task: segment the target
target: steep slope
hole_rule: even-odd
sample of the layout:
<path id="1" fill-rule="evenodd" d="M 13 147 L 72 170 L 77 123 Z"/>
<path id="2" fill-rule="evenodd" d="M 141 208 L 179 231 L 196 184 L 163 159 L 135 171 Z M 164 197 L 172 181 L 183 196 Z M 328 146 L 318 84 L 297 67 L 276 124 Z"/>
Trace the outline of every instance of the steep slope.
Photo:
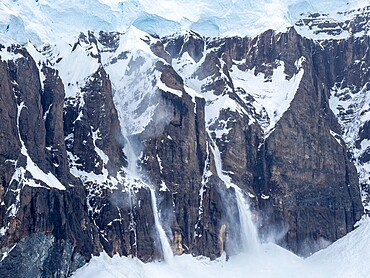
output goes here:
<path id="1" fill-rule="evenodd" d="M 331 88 L 332 70 L 321 61 L 332 55 L 322 51 L 320 45 L 300 37 L 292 28 L 288 33 L 279 34 L 269 31 L 252 40 L 233 38 L 209 42 L 209 48 L 194 73 L 189 72 L 185 79 L 186 83 L 205 94 L 206 98 L 206 112 L 216 116 L 207 118 L 208 130 L 221 151 L 224 169 L 235 182 L 249 191 L 260 208 L 270 212 L 261 217 L 260 224 L 266 227 L 266 234 L 273 224 L 279 230 L 288 229 L 285 241 L 290 248 L 301 254 L 308 254 L 320 246 L 320 241 L 334 241 L 337 236 L 345 234 L 350 229 L 347 220 L 353 221 L 361 216 L 362 208 L 358 198 L 355 202 L 351 196 L 357 195 L 358 190 L 356 172 L 346 153 L 343 143 L 339 142 L 331 135 L 339 132 L 335 116 L 331 113 L 328 103 L 328 92 Z M 180 67 L 179 71 L 188 72 L 192 60 L 180 52 L 180 61 L 184 61 L 184 67 Z M 358 39 L 365 44 L 354 47 L 360 51 L 367 48 L 366 42 Z M 196 87 L 200 78 L 206 85 Z M 328 226 L 337 227 L 328 233 Z M 301 223 L 309 223 L 302 230 Z M 351 62 L 340 66 L 345 69 Z M 248 127 L 243 136 L 239 133 Z M 319 88 L 317 84 L 329 84 Z M 338 49 L 344 49 L 338 42 Z M 217 104 L 222 99 L 222 105 Z M 214 111 L 220 111 L 218 116 Z"/>
<path id="2" fill-rule="evenodd" d="M 167 253 L 201 255 L 216 259 L 225 253 L 229 256 L 244 250 L 255 250 L 252 230 L 245 236 L 245 222 L 256 222 L 261 240 L 277 236 L 276 242 L 301 255 L 308 255 L 350 232 L 363 213 L 356 167 L 359 171 L 364 204 L 367 205 L 366 122 L 369 42 L 368 35 L 328 41 L 314 41 L 298 34 L 294 27 L 282 33 L 269 30 L 253 38 L 247 37 L 206 38 L 192 31 L 161 38 L 131 27 L 124 32 L 85 31 L 75 38 L 74 29 L 61 41 L 55 44 L 58 34 L 50 34 L 55 26 L 43 34 L 28 24 L 22 47 L 3 35 L 0 46 L 1 68 L 0 81 L 2 93 L 0 101 L 1 134 L 0 163 L 0 247 L 1 251 L 0 270 L 2 278 L 15 276 L 10 270 L 17 264 L 18 277 L 67 276 L 102 251 L 110 255 L 134 256 L 144 261 L 168 258 Z M 54 4 L 45 1 L 35 2 L 41 10 Z M 9 7 L 20 9 L 21 5 L 6 3 Z M 26 7 L 32 10 L 35 3 L 27 2 Z M 93 16 L 102 12 L 94 8 Z M 173 251 L 166 247 L 167 238 Z M 355 137 L 362 133 L 361 142 Z"/>
<path id="3" fill-rule="evenodd" d="M 314 255 L 307 259 L 309 263 L 313 264 L 319 268 L 321 268 L 324 273 L 329 273 L 333 277 L 367 277 L 369 272 L 369 267 L 362 258 L 369 256 L 369 244 L 368 236 L 370 227 L 369 219 L 365 219 L 361 221 L 356 229 L 327 248 L 315 253 Z"/>
<path id="4" fill-rule="evenodd" d="M 1 108 L 3 123 L 9 123 L 1 126 L 1 133 L 3 138 L 1 152 L 1 245 L 7 249 L 11 248 L 15 257 L 24 252 L 30 252 L 30 256 L 23 255 L 17 260 L 13 260 L 9 257 L 9 264 L 1 268 L 1 275 L 5 277 L 11 275 L 9 271 L 16 264 L 19 271 L 25 275 L 38 275 L 63 271 L 80 266 L 84 261 L 80 254 L 74 253 L 74 248 L 79 249 L 82 255 L 89 256 L 93 253 L 98 253 L 92 244 L 92 240 L 96 235 L 96 229 L 81 229 L 91 224 L 86 209 L 86 197 L 85 190 L 80 180 L 71 175 L 66 157 L 66 152 L 62 126 L 63 104 L 64 94 L 63 87 L 58 87 L 58 82 L 54 82 L 52 71 L 45 67 L 45 89 L 48 95 L 43 94 L 40 82 L 39 71 L 35 62 L 25 49 L 13 47 L 6 61 L 2 61 L 2 95 Z M 53 107 L 48 110 L 54 114 L 48 116 L 43 108 L 43 103 L 48 103 Z M 59 257 L 64 257 L 63 261 L 54 261 Z M 38 253 L 41 249 L 45 252 Z"/>

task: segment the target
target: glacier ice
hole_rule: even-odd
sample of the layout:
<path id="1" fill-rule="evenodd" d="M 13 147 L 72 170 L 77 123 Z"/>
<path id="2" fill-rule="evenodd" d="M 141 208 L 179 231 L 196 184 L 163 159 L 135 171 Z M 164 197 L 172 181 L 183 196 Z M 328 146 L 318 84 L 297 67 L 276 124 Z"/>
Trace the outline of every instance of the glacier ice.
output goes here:
<path id="1" fill-rule="evenodd" d="M 70 39 L 87 30 L 100 31 L 123 31 L 133 25 L 144 31 L 164 36 L 186 29 L 192 29 L 207 37 L 239 35 L 244 36 L 254 36 L 268 29 L 285 31 L 286 27 L 294 25 L 302 13 L 309 13 L 318 12 L 335 14 L 336 11 L 354 9 L 368 4 L 368 0 L 355 0 L 351 1 L 343 0 L 328 1 L 310 0 L 265 0 L 261 1 L 251 0 L 230 0 L 226 1 L 216 0 L 211 1 L 157 0 L 153 1 L 145 0 L 92 0 L 88 1 L 80 0 L 67 0 L 63 1 L 41 0 L 37 1 L 31 0 L 16 1 L 10 0 L 3 0 L 0 4 L 0 35 L 16 40 L 19 44 L 24 44 L 29 41 L 36 45 L 45 42 Z"/>

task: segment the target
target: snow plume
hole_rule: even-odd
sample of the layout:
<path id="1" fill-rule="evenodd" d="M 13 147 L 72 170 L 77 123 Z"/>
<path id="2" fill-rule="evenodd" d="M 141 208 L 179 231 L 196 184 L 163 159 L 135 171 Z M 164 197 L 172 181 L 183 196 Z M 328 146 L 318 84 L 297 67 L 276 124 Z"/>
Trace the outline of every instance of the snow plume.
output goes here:
<path id="1" fill-rule="evenodd" d="M 141 134 L 148 129 L 155 129 L 158 134 L 163 131 L 165 125 L 168 124 L 170 118 L 166 110 L 155 109 L 154 118 L 149 122 L 145 120 L 141 121 L 139 119 L 139 124 L 144 122 L 150 126 L 141 126 L 142 129 L 135 129 L 139 126 L 133 126 L 136 124 L 131 120 L 136 117 L 127 117 L 126 111 L 118 110 L 120 118 L 122 133 L 124 134 L 125 142 L 124 153 L 126 154 L 128 162 L 128 166 L 126 170 L 126 177 L 125 190 L 129 195 L 128 199 L 132 210 L 135 200 L 136 200 L 135 195 L 140 188 L 148 190 L 150 193 L 150 200 L 154 218 L 155 228 L 153 237 L 159 239 L 154 243 L 158 243 L 157 248 L 162 251 L 163 259 L 168 262 L 170 261 L 173 255 L 165 230 L 162 224 L 161 212 L 158 207 L 158 201 L 155 187 L 143 168 L 139 164 L 141 160 L 144 148 L 143 141 L 146 136 Z M 150 103 L 160 102 L 160 97 L 158 89 L 151 97 L 147 104 L 145 99 L 143 99 L 143 104 L 138 104 L 138 109 L 145 107 L 150 110 Z M 137 133 L 134 132 L 138 130 L 143 132 Z M 135 133 L 131 134 L 130 135 L 130 131 Z"/>
<path id="2" fill-rule="evenodd" d="M 240 278 L 244 277 L 277 278 L 281 277 L 310 278 L 354 277 L 365 278 L 369 276 L 370 266 L 366 258 L 370 257 L 370 219 L 363 219 L 358 228 L 325 249 L 318 252 L 307 259 L 303 259 L 284 249 L 272 243 L 262 244 L 260 254 L 241 254 L 231 257 L 227 262 L 224 256 L 214 261 L 203 257 L 194 258 L 190 255 L 175 256 L 172 264 L 158 263 L 144 263 L 137 260 L 116 255 L 112 258 L 103 253 L 100 257 L 93 257 L 89 264 L 76 271 L 73 278 L 107 277 L 105 278 L 132 277 L 152 278 L 161 277 L 175 277 L 179 278 L 186 277 L 200 278 L 211 277 L 231 277 Z"/>
<path id="3" fill-rule="evenodd" d="M 274 244 L 279 245 L 285 248 L 289 249 L 286 243 L 286 238 L 287 234 L 290 229 L 289 225 L 287 223 L 274 221 L 273 217 L 268 210 L 264 212 L 264 218 L 263 222 L 269 225 L 263 229 L 261 229 L 260 236 L 262 244 Z M 332 242 L 329 241 L 322 237 L 318 237 L 316 240 L 312 239 L 305 241 L 302 240 L 300 244 L 301 254 L 311 255 L 319 250 L 323 249 L 328 247 Z"/>
<path id="4" fill-rule="evenodd" d="M 156 229 L 152 232 L 156 234 L 153 237 L 159 240 L 154 242 L 157 243 L 157 247 L 162 253 L 164 261 L 169 262 L 172 260 L 173 255 L 172 250 L 165 231 L 162 224 L 161 217 L 161 212 L 159 208 L 155 186 L 150 181 L 144 170 L 138 167 L 138 153 L 142 153 L 142 151 L 138 152 L 144 147 L 139 141 L 133 141 L 134 136 L 130 137 L 126 136 L 126 140 L 127 140 L 125 149 L 127 154 L 128 162 L 127 176 L 126 187 L 130 195 L 129 199 L 132 200 L 132 193 L 135 188 L 140 187 L 147 189 L 150 193 L 150 200 L 153 213 L 155 228 Z"/>
<path id="5" fill-rule="evenodd" d="M 264 234 L 263 232 L 261 235 L 261 240 L 262 242 L 278 244 L 284 241 L 286 235 L 289 230 L 289 226 L 283 224 L 283 225 L 280 226 L 274 225 L 275 226 L 269 225 L 267 232 L 265 228 Z M 266 221 L 268 224 L 270 220 L 269 218 L 268 216 Z"/>
<path id="6" fill-rule="evenodd" d="M 152 206 L 155 225 L 159 238 L 160 249 L 161 249 L 164 261 L 168 263 L 171 263 L 173 257 L 173 253 L 166 234 L 161 223 L 158 207 L 157 202 L 157 197 L 155 193 L 155 190 L 153 186 L 151 186 L 150 189 Z"/>
<path id="7" fill-rule="evenodd" d="M 257 229 L 255 225 L 252 220 L 252 214 L 250 209 L 250 205 L 240 188 L 234 187 L 236 196 L 239 215 L 240 223 L 241 240 L 243 251 L 247 251 L 251 253 L 255 253 L 258 252 L 259 246 L 259 241 L 258 236 Z"/>
<path id="8" fill-rule="evenodd" d="M 332 242 L 325 239 L 326 238 L 320 237 L 317 240 L 308 242 L 304 242 L 303 244 L 302 251 L 303 249 L 302 253 L 311 255 L 317 252 L 326 248 L 332 244 Z"/>
<path id="9" fill-rule="evenodd" d="M 219 241 L 221 253 L 226 252 L 227 256 L 235 256 L 239 254 L 257 254 L 260 249 L 259 236 L 258 238 L 257 229 L 255 223 L 256 218 L 250 209 L 249 201 L 242 190 L 235 185 L 225 184 L 223 180 L 216 188 L 217 191 L 221 199 L 220 202 L 225 212 L 224 218 L 220 219 L 219 222 L 221 223 L 219 233 Z"/>
<path id="10" fill-rule="evenodd" d="M 148 138 L 162 134 L 165 127 L 172 120 L 172 111 L 169 105 L 164 101 L 163 96 L 164 92 L 178 94 L 161 82 L 162 72 L 157 68 L 158 63 L 166 63 L 152 53 L 150 46 L 158 40 L 132 26 L 131 26 L 125 33 L 119 35 L 119 43 L 114 52 L 101 52 L 102 63 L 112 83 L 113 100 L 117 111 L 123 137 L 124 153 L 127 158 L 128 165 L 125 170 L 125 180 L 117 192 L 112 194 L 111 201 L 119 207 L 128 207 L 132 215 L 137 206 L 137 196 L 144 190 L 148 191 L 149 198 L 142 201 L 149 202 L 152 209 L 155 226 L 153 238 L 157 238 L 158 249 L 162 251 L 163 256 L 166 261 L 170 260 L 172 253 L 162 222 L 161 213 L 158 207 L 156 188 L 140 165 L 144 156 L 144 143 Z M 136 227 L 133 216 L 129 227 Z M 121 198 L 122 191 L 126 198 Z"/>
<path id="11" fill-rule="evenodd" d="M 156 103 L 156 106 L 151 119 L 149 123 L 141 134 L 141 140 L 145 140 L 149 138 L 155 138 L 163 134 L 165 127 L 170 124 L 173 119 L 173 109 L 174 109 L 172 104 L 166 102 L 162 95 L 167 93 L 158 89 L 155 95 L 151 96 L 151 102 Z"/>
<path id="12" fill-rule="evenodd" d="M 116 187 L 118 188 L 114 190 L 113 190 L 111 196 L 110 194 L 109 200 L 113 206 L 114 205 L 118 209 L 129 210 L 133 209 L 134 206 L 137 205 L 137 198 L 135 194 L 136 193 L 138 189 L 133 186 L 133 183 L 131 186 L 126 183 L 119 183 Z"/>
<path id="13" fill-rule="evenodd" d="M 239 225 L 235 225 L 239 231 L 239 236 L 240 240 L 239 244 L 242 252 L 251 253 L 258 253 L 260 244 L 256 227 L 252 220 L 252 214 L 250 208 L 249 200 L 245 197 L 243 192 L 237 185 L 233 183 L 231 177 L 226 174 L 222 167 L 222 162 L 221 153 L 215 141 L 211 147 L 214 156 L 216 169 L 218 177 L 220 178 L 225 185 L 227 189 L 233 188 L 235 194 L 234 205 L 236 201 L 238 218 Z M 232 206 L 231 203 L 228 207 Z"/>

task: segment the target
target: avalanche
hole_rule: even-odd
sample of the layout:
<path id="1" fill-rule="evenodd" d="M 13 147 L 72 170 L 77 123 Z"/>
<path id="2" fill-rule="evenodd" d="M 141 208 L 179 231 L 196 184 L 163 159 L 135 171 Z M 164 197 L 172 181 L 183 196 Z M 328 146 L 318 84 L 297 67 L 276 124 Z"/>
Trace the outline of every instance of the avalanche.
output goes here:
<path id="1" fill-rule="evenodd" d="M 232 257 L 227 261 L 224 256 L 212 262 L 208 258 L 200 257 L 192 257 L 191 255 L 175 256 L 171 264 L 156 262 L 146 264 L 135 258 L 131 258 L 115 256 L 111 258 L 103 252 L 99 257 L 94 257 L 89 264 L 76 271 L 73 278 L 104 277 L 110 278 L 127 277 L 149 277 L 153 278 L 160 277 L 192 277 L 196 278 L 217 277 L 275 277 L 308 277 L 312 278 L 351 277 L 365 278 L 369 276 L 370 268 L 367 259 L 370 255 L 370 219 L 364 219 L 358 228 L 333 244 L 305 259 L 299 257 L 272 243 L 266 243 L 261 246 L 261 253 L 244 253 Z"/>
<path id="2" fill-rule="evenodd" d="M 337 11 L 355 9 L 366 4 L 368 0 L 349 1 L 345 0 L 326 1 L 312 0 L 264 0 L 260 1 L 244 0 L 215 0 L 211 1 L 179 0 L 152 1 L 146 0 L 64 0 L 63 4 L 50 0 L 21 0 L 3 0 L 0 4 L 0 43 L 16 42 L 26 46 L 29 51 L 44 59 L 45 53 L 37 54 L 38 49 L 43 49 L 47 46 L 52 46 L 53 51 L 47 59 L 55 64 L 63 81 L 67 84 L 66 97 L 74 97 L 80 88 L 99 67 L 99 62 L 92 58 L 97 50 L 80 41 L 74 50 L 70 42 L 76 41 L 80 32 L 97 31 L 119 31 L 124 43 L 120 45 L 117 53 L 126 53 L 131 59 L 120 59 L 108 51 L 103 51 L 101 55 L 102 63 L 111 77 L 115 103 L 119 111 L 128 111 L 125 115 L 119 114 L 120 121 L 127 123 L 126 130 L 121 130 L 125 136 L 138 134 L 143 131 L 150 121 L 155 111 L 157 101 L 154 97 L 157 88 L 168 91 L 181 97 L 182 92 L 167 88 L 159 79 L 159 72 L 152 81 L 145 72 L 153 68 L 159 57 L 154 57 L 144 39 L 155 39 L 143 32 L 154 33 L 163 36 L 191 29 L 207 37 L 236 35 L 245 36 L 254 36 L 270 28 L 281 31 L 295 24 L 302 13 L 318 12 L 329 13 L 335 17 Z M 90 263 L 75 272 L 74 278 L 98 277 L 240 277 L 368 277 L 370 273 L 370 264 L 365 260 L 370 254 L 370 219 L 364 219 L 356 230 L 324 249 L 305 259 L 299 257 L 273 243 L 263 243 L 257 251 L 241 253 L 227 259 L 225 255 L 214 261 L 204 257 L 194 257 L 190 255 L 176 256 L 165 262 L 144 263 L 136 258 L 121 257 L 117 255 L 111 258 L 105 253 L 91 259 Z M 297 75 L 290 80 L 286 79 L 283 63 L 278 66 L 269 84 L 261 75 L 255 76 L 252 71 L 242 72 L 234 65 L 231 75 L 235 82 L 236 87 L 248 88 L 258 101 L 256 108 L 264 107 L 272 121 L 264 130 L 267 135 L 289 106 L 303 75 L 301 65 L 304 61 L 303 57 L 297 63 Z M 34 165 L 33 161 L 27 156 L 27 169 L 42 181 L 50 181 L 56 188 L 65 189 L 51 174 L 43 172 Z M 175 70 L 189 77 L 197 65 L 185 53 L 178 64 L 184 66 Z M 188 77 L 186 92 L 194 98 L 200 90 L 197 81 Z M 213 101 L 221 107 L 229 106 L 233 108 L 234 103 L 228 104 L 229 98 L 217 98 L 210 94 L 204 94 L 205 99 Z M 97 130 L 92 136 L 96 153 L 107 163 L 107 155 L 95 145 L 95 141 L 100 138 Z M 128 61 L 138 61 L 132 74 L 123 75 L 120 70 L 126 68 Z M 146 108 L 144 113 L 139 115 L 135 114 L 143 99 L 150 97 L 150 105 Z M 122 102 L 123 94 L 128 92 L 126 86 L 130 87 L 131 95 L 126 96 L 126 102 Z M 209 108 L 207 112 L 208 122 L 215 118 Z M 151 190 L 153 208 L 157 207 L 155 200 L 155 191 Z M 9 56 L 0 50 L 1 59 L 15 58 Z M 226 183 L 220 163 L 217 170 Z M 338 105 L 332 97 L 331 104 L 333 111 Z M 106 170 L 100 178 L 104 181 L 108 175 Z M 140 64 L 140 57 L 145 57 L 145 63 Z M 276 92 L 276 88 L 284 88 L 284 94 L 280 91 Z M 216 137 L 220 137 L 227 130 L 219 133 Z M 22 148 L 22 154 L 27 155 L 27 151 Z M 216 157 L 221 155 L 214 150 Z M 76 176 L 83 175 L 75 171 Z M 279 97 L 273 99 L 271 95 Z M 139 78 L 142 82 L 136 83 Z"/>

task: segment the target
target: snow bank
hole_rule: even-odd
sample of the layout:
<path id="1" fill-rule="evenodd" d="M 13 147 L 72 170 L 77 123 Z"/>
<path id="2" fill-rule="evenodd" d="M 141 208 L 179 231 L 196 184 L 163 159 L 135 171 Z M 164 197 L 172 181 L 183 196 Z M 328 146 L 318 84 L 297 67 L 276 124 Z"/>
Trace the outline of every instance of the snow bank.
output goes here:
<path id="1" fill-rule="evenodd" d="M 323 273 L 327 273 L 329 277 L 341 277 L 345 278 L 350 277 L 370 277 L 370 265 L 367 259 L 370 258 L 370 219 L 365 219 L 357 229 L 335 242 L 329 247 L 314 254 L 306 260 L 310 263 L 321 269 Z"/>
<path id="2" fill-rule="evenodd" d="M 266 278 L 271 277 L 277 278 L 282 277 L 302 278 L 317 277 L 326 277 L 318 272 L 310 268 L 304 260 L 285 250 L 273 244 L 263 245 L 263 251 L 260 255 L 250 254 L 241 254 L 231 258 L 227 262 L 224 256 L 217 260 L 213 261 L 203 257 L 197 257 L 195 258 L 190 255 L 175 256 L 171 264 L 159 262 L 148 263 L 146 264 L 137 259 L 116 256 L 109 258 L 105 253 L 98 257 L 94 257 L 88 265 L 78 270 L 72 277 L 77 278 L 106 277 L 107 278 L 130 277 L 135 278 L 139 277 L 162 278 L 166 277 L 171 278 L 182 278 L 189 277 L 196 278 L 219 277 L 232 277 L 236 278 L 253 277 L 262 277 Z"/>
<path id="3" fill-rule="evenodd" d="M 213 262 L 204 257 L 194 257 L 190 255 L 176 256 L 170 264 L 160 262 L 144 263 L 135 258 L 131 258 L 115 256 L 111 258 L 104 253 L 97 257 L 92 258 L 89 264 L 76 271 L 72 277 L 79 278 L 104 277 L 108 278 L 129 277 L 135 278 L 140 277 L 149 277 L 153 278 L 160 277 L 175 277 L 179 278 L 186 277 L 198 278 L 217 277 L 261 277 L 265 278 L 272 277 L 276 278 L 281 277 L 313 278 L 350 277 L 367 278 L 370 273 L 370 265 L 367 260 L 370 256 L 370 219 L 365 219 L 359 227 L 327 248 L 318 252 L 306 259 L 301 258 L 286 250 L 272 243 L 262 244 L 262 251 L 257 253 L 246 253 L 231 257 L 227 262 L 224 256 Z"/>

